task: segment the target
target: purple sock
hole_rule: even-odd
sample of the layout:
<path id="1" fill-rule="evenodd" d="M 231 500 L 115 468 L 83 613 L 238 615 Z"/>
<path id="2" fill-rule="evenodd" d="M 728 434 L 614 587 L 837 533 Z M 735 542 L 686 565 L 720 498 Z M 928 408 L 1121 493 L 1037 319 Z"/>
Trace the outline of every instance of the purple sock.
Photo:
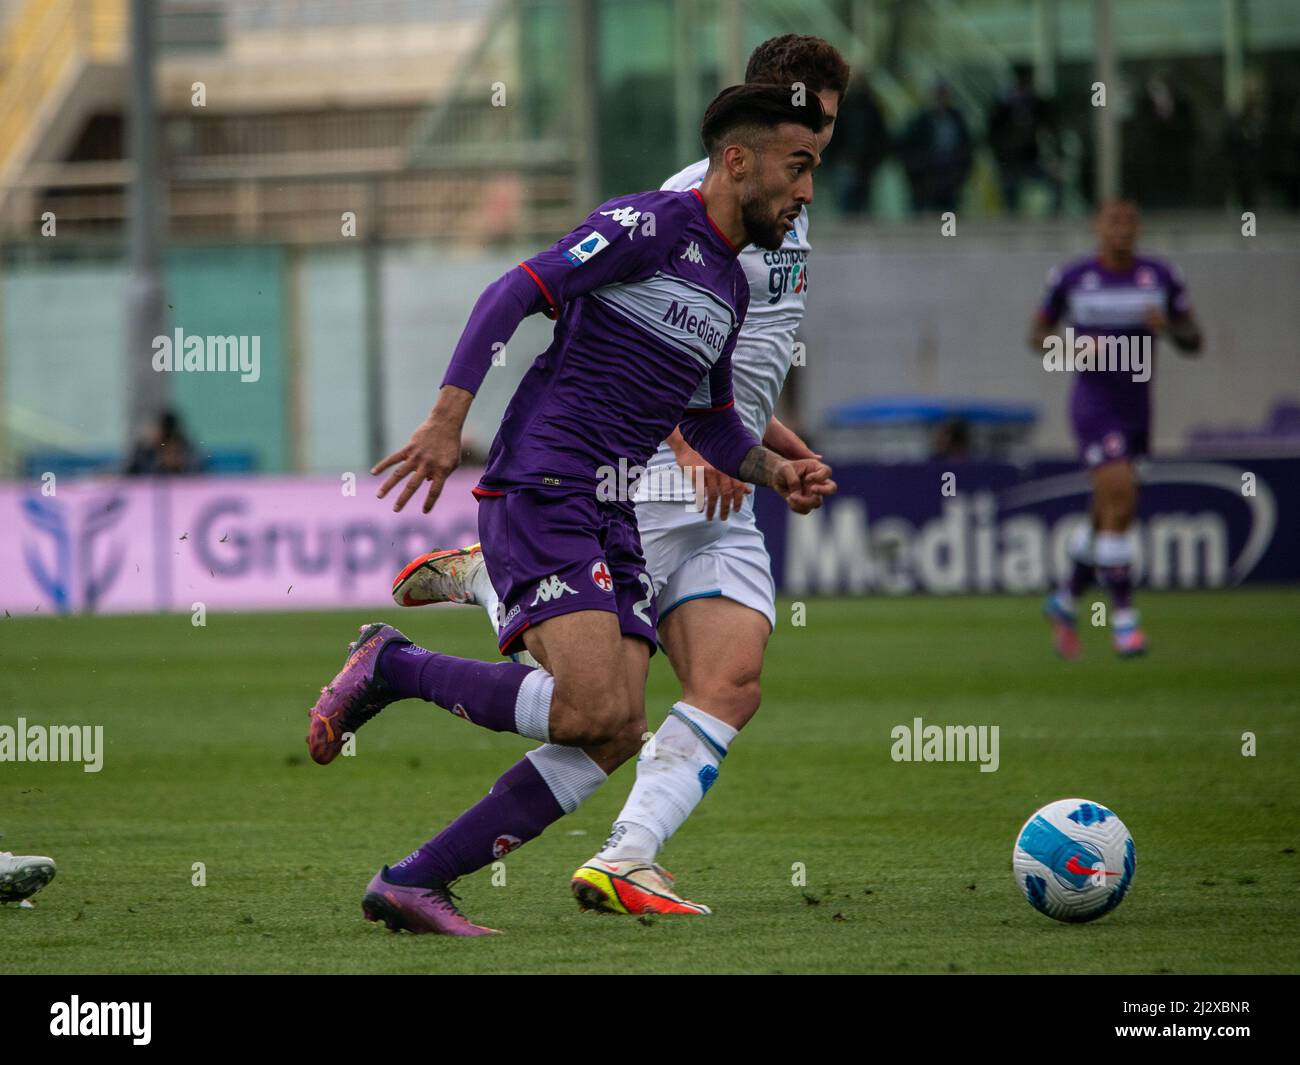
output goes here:
<path id="1" fill-rule="evenodd" d="M 1094 582 L 1096 577 L 1096 570 L 1095 565 L 1075 560 L 1068 586 L 1069 594 L 1076 599 L 1083 595 Z"/>
<path id="2" fill-rule="evenodd" d="M 493 786 L 487 795 L 431 840 L 388 870 L 388 879 L 400 885 L 424 885 L 437 881 L 448 882 L 482 868 L 539 835 L 565 812 L 531 761 L 525 757 L 509 769 Z"/>
<path id="3" fill-rule="evenodd" d="M 1130 609 L 1132 605 L 1132 586 L 1130 565 L 1124 565 L 1100 568 L 1100 573 L 1103 581 L 1110 593 L 1113 609 L 1118 610 Z"/>
<path id="4" fill-rule="evenodd" d="M 490 663 L 434 653 L 413 644 L 389 644 L 381 655 L 379 667 L 385 679 L 401 698 L 421 698 L 481 726 L 497 732 L 516 732 L 516 702 L 520 687 L 534 668 L 511 662 Z"/>

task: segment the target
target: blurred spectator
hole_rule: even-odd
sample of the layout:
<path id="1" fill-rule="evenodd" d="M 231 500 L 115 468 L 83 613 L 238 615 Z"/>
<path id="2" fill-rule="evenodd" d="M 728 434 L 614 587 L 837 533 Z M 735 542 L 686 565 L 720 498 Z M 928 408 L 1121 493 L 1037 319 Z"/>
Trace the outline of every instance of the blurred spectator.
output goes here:
<path id="1" fill-rule="evenodd" d="M 1137 201 L 1154 208 L 1190 207 L 1197 134 L 1195 119 L 1189 100 L 1164 71 L 1156 71 L 1148 79 L 1136 102 L 1129 152 L 1131 158 L 1133 181 L 1128 183 Z"/>
<path id="2" fill-rule="evenodd" d="M 1034 88 L 1032 67 L 1017 63 L 1014 68 L 1014 84 L 994 103 L 988 119 L 989 146 L 996 161 L 1004 206 L 1010 213 L 1018 213 L 1022 186 L 1029 181 L 1045 183 L 1052 195 L 1052 215 L 1059 214 L 1062 203 L 1062 191 L 1058 168 L 1059 150 L 1054 112 L 1051 102 L 1040 96 Z M 1049 145 L 1052 157 L 1045 161 L 1041 153 L 1044 142 Z"/>
<path id="3" fill-rule="evenodd" d="M 1227 165 L 1228 191 L 1232 203 L 1246 209 L 1255 207 L 1262 179 L 1268 134 L 1268 118 L 1262 86 L 1257 79 L 1252 78 L 1246 81 L 1242 109 L 1237 113 L 1226 113 L 1221 134 L 1221 142 Z"/>
<path id="4" fill-rule="evenodd" d="M 972 148 L 968 125 L 960 112 L 953 104 L 947 82 L 939 81 L 934 86 L 932 103 L 913 118 L 901 138 L 900 152 L 911 190 L 913 208 L 918 211 L 955 211 L 971 168 Z"/>
<path id="5" fill-rule="evenodd" d="M 971 436 L 969 424 L 965 419 L 958 417 L 949 419 L 937 428 L 932 441 L 931 461 L 967 461 L 970 456 Z"/>
<path id="6" fill-rule="evenodd" d="M 151 431 L 148 438 L 137 445 L 125 472 L 132 475 L 155 475 L 190 474 L 202 472 L 203 463 L 181 427 L 178 415 L 171 411 L 165 411 L 160 415 L 157 427 Z"/>
<path id="7" fill-rule="evenodd" d="M 869 212 L 871 188 L 875 173 L 890 151 L 890 135 L 884 113 L 876 96 L 869 85 L 858 83 L 851 86 L 840 104 L 835 127 L 835 145 L 830 168 L 841 211 L 849 216 Z"/>

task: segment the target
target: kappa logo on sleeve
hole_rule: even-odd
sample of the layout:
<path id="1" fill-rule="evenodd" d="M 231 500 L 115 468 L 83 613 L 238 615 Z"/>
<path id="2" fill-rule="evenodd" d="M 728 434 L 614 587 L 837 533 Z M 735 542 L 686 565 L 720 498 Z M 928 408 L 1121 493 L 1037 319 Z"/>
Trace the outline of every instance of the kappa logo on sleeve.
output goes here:
<path id="1" fill-rule="evenodd" d="M 624 206 L 619 208 L 599 212 L 602 216 L 607 217 L 620 224 L 629 230 L 629 238 L 635 237 L 635 229 L 641 217 L 641 212 L 630 206 Z"/>
<path id="2" fill-rule="evenodd" d="M 608 239 L 598 231 L 593 230 L 584 238 L 564 252 L 565 257 L 571 265 L 576 266 L 586 262 L 610 244 Z"/>

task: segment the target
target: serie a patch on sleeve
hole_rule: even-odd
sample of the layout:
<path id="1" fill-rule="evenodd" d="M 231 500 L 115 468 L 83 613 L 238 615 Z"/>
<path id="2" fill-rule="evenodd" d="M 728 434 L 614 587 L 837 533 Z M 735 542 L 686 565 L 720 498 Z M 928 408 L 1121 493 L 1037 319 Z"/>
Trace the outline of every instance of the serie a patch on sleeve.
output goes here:
<path id="1" fill-rule="evenodd" d="M 580 265 L 596 255 L 609 244 L 608 239 L 598 231 L 593 230 L 590 234 L 564 252 L 565 258 L 574 266 Z"/>

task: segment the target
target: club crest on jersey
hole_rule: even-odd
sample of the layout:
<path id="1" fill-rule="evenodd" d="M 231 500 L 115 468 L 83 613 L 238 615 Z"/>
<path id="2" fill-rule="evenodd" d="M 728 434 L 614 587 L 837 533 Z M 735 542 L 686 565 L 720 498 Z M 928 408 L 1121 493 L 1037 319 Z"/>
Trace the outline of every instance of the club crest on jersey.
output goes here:
<path id="1" fill-rule="evenodd" d="M 635 228 L 640 218 L 641 212 L 630 206 L 626 206 L 599 213 L 603 216 L 608 217 L 628 229 L 630 240 L 635 234 Z"/>
<path id="2" fill-rule="evenodd" d="M 703 257 L 696 241 L 691 241 L 686 249 L 679 258 L 701 266 L 705 265 Z"/>
<path id="3" fill-rule="evenodd" d="M 577 592 L 560 579 L 557 575 L 552 575 L 539 583 L 536 595 L 530 606 L 536 606 L 540 603 L 547 603 L 565 594 L 577 595 Z"/>
<path id="4" fill-rule="evenodd" d="M 594 584 L 600 589 L 607 592 L 613 589 L 613 578 L 604 560 L 600 560 L 591 566 L 590 575 Z"/>
<path id="5" fill-rule="evenodd" d="M 1157 276 L 1155 271 L 1151 267 L 1143 266 L 1138 269 L 1135 273 L 1135 279 L 1137 286 L 1145 288 L 1151 288 L 1156 286 L 1157 282 Z"/>
<path id="6" fill-rule="evenodd" d="M 609 245 L 609 240 L 598 231 L 593 230 L 584 238 L 564 252 L 565 257 L 571 265 L 578 266 L 587 261 Z"/>

